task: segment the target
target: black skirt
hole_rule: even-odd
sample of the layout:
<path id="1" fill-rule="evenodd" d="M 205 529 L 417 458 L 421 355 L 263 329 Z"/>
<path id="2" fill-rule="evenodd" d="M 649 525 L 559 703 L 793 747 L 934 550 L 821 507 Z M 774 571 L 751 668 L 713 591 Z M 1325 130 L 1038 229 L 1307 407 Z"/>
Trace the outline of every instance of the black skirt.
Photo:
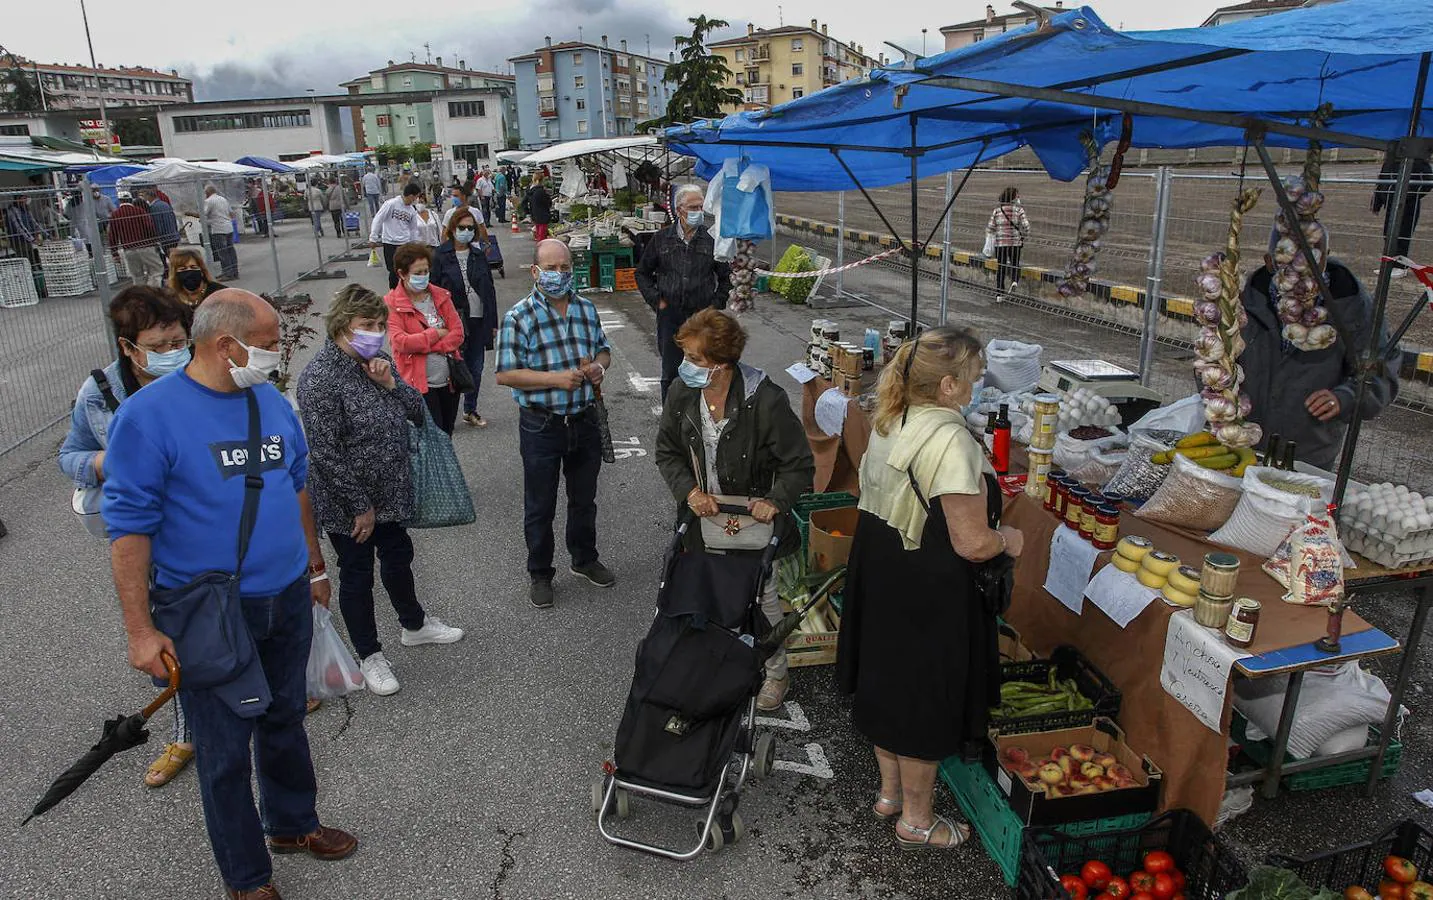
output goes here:
<path id="1" fill-rule="evenodd" d="M 944 512 L 937 498 L 931 505 L 919 549 L 905 551 L 900 533 L 877 516 L 862 510 L 851 550 L 838 649 L 837 675 L 842 690 L 853 696 L 853 725 L 877 747 L 900 756 L 937 761 L 956 754 L 972 756 L 985 741 L 989 707 L 998 705 L 999 685 L 996 615 L 987 609 L 974 586 L 974 566 L 956 554 L 950 542 Z M 990 500 L 998 509 L 999 491 Z"/>

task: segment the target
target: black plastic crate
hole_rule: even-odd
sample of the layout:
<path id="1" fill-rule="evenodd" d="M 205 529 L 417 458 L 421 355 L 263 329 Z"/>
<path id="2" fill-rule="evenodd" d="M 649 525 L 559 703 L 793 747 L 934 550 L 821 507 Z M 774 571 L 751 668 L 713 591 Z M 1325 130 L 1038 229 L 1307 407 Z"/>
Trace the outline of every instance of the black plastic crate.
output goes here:
<path id="1" fill-rule="evenodd" d="M 1109 865 L 1115 874 L 1125 877 L 1142 866 L 1144 854 L 1159 850 L 1169 852 L 1187 879 L 1183 894 L 1190 900 L 1223 900 L 1227 893 L 1247 885 L 1248 873 L 1230 849 L 1224 846 L 1195 813 L 1184 808 L 1164 814 L 1142 826 L 1123 831 L 1074 837 L 1054 829 L 1031 829 L 1026 833 L 1015 891 L 1016 900 L 1073 900 L 1059 884 L 1061 874 L 1076 874 L 1087 860 L 1100 860 Z"/>
<path id="2" fill-rule="evenodd" d="M 1408 859 L 1418 870 L 1420 878 L 1426 881 L 1433 873 L 1433 833 L 1413 820 L 1407 820 L 1389 827 L 1385 832 L 1375 839 L 1335 850 L 1296 858 L 1273 854 L 1267 859 L 1270 865 L 1293 870 L 1310 888 L 1328 887 L 1340 893 L 1350 886 L 1361 886 L 1376 896 L 1379 883 L 1385 878 L 1383 864 L 1385 857 L 1392 855 Z"/>
<path id="3" fill-rule="evenodd" d="M 1088 725 L 1097 717 L 1105 717 L 1117 721 L 1123 695 L 1109 679 L 1074 646 L 1062 645 L 1054 649 L 1049 660 L 1031 660 L 1023 662 L 1001 662 L 1001 684 L 1016 681 L 1045 683 L 1053 666 L 1058 680 L 1073 679 L 1081 693 L 1093 703 L 1090 709 L 1050 712 L 1027 716 L 1005 717 L 992 713 L 988 727 L 1005 735 L 1060 730 Z"/>

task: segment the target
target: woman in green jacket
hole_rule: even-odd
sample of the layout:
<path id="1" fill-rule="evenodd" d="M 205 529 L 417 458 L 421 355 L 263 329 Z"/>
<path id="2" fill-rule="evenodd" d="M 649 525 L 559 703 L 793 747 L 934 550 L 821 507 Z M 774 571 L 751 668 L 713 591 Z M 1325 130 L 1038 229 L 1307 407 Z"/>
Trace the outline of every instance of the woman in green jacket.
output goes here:
<path id="1" fill-rule="evenodd" d="M 765 372 L 739 362 L 748 336 L 734 317 L 710 307 L 690 317 L 674 338 L 685 355 L 665 403 L 656 449 L 656 463 L 675 498 L 700 518 L 718 515 L 716 495 L 747 497 L 751 516 L 760 523 L 773 525 L 780 539 L 778 558 L 798 551 L 801 539 L 790 511 L 796 500 L 812 486 L 814 463 L 803 427 L 784 390 L 767 379 Z M 767 661 L 765 681 L 758 697 L 758 708 L 768 711 L 780 708 L 790 684 L 784 649 Z M 774 575 L 763 586 L 762 609 L 773 624 L 782 616 Z M 688 550 L 704 550 L 699 528 L 688 531 Z"/>

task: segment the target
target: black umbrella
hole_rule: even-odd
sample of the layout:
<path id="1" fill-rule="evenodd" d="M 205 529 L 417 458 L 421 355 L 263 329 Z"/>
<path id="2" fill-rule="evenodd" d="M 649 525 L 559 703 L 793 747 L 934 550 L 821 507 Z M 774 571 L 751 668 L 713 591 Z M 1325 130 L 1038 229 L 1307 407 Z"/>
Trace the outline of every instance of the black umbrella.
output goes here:
<path id="1" fill-rule="evenodd" d="M 34 807 L 22 825 L 51 809 L 75 791 L 111 757 L 118 753 L 147 742 L 148 734 L 144 727 L 148 719 L 173 697 L 178 689 L 180 673 L 178 662 L 167 653 L 163 653 L 162 658 L 169 677 L 168 685 L 154 700 L 139 713 L 127 716 L 119 716 L 105 722 L 103 733 L 99 741 L 74 764 L 58 777 Z"/>
<path id="2" fill-rule="evenodd" d="M 811 609 L 824 600 L 835 587 L 845 581 L 846 567 L 842 566 L 828 572 L 820 573 L 812 577 L 820 580 L 814 583 L 815 589 L 805 605 L 786 614 L 772 628 L 757 647 L 763 659 L 768 658 L 780 649 L 799 623 Z M 808 578 L 808 583 L 812 583 L 812 579 Z"/>

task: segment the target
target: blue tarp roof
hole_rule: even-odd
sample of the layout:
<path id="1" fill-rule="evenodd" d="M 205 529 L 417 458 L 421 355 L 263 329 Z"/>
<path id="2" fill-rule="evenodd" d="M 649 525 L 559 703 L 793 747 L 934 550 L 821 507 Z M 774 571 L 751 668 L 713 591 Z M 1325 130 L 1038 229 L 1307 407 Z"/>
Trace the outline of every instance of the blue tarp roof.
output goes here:
<path id="1" fill-rule="evenodd" d="M 281 173 L 288 173 L 296 171 L 293 167 L 281 162 L 264 157 L 254 156 L 244 156 L 233 161 L 241 165 L 246 165 Z"/>
<path id="2" fill-rule="evenodd" d="M 1078 134 L 1092 129 L 1102 144 L 1119 136 L 1121 114 L 1077 105 L 997 96 L 918 83 L 932 76 L 954 76 L 1035 87 L 1048 87 L 1190 109 L 1235 113 L 1277 122 L 1307 124 L 1308 115 L 1324 101 L 1334 105 L 1330 130 L 1383 141 L 1406 135 L 1421 53 L 1433 51 L 1433 0 L 1348 0 L 1217 27 L 1119 33 L 1085 6 L 1054 16 L 1046 29 L 1028 26 L 970 46 L 917 61 L 915 69 L 884 69 L 763 112 L 743 112 L 696 126 L 669 128 L 666 137 L 675 150 L 698 157 L 698 174 L 710 178 L 726 158 L 741 155 L 770 167 L 777 190 L 846 190 L 853 183 L 828 147 L 867 147 L 842 150 L 841 156 L 867 187 L 891 184 L 909 179 L 910 160 L 889 150 L 920 147 L 919 176 L 938 174 L 1029 145 L 1056 179 L 1071 180 L 1086 163 Z M 1241 145 L 1246 137 L 1239 128 L 1159 117 L 1134 117 L 1132 146 L 1176 148 Z M 1306 147 L 1307 139 L 1269 133 L 1271 146 Z M 1433 134 L 1433 123 L 1425 113 L 1420 131 Z M 913 142 L 911 114 L 918 118 Z"/>

